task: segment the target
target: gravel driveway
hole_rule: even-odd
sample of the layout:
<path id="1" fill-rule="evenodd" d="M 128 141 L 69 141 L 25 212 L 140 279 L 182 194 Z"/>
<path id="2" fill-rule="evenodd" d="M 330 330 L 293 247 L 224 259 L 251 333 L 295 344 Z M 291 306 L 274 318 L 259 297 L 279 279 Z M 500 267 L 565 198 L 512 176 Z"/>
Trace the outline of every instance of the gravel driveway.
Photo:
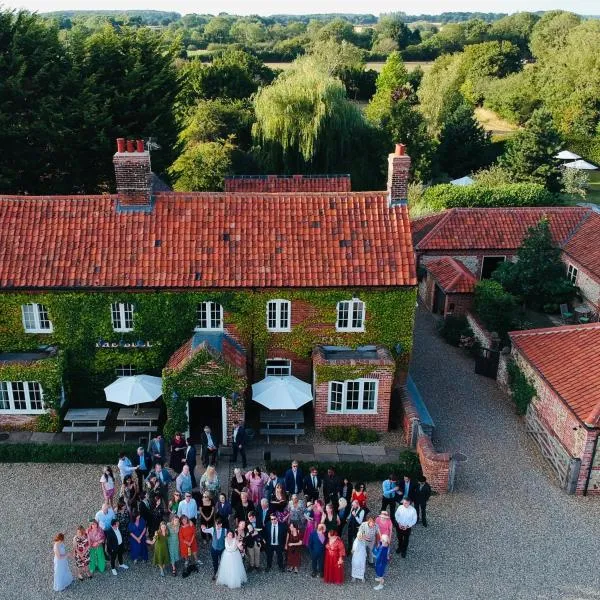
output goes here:
<path id="1" fill-rule="evenodd" d="M 2 501 L 0 536 L 0 599 L 5 600 L 60 598 L 172 598 L 181 597 L 260 598 L 280 600 L 395 597 L 410 600 L 537 599 L 586 600 L 600 599 L 600 499 L 566 497 L 553 482 L 507 399 L 496 388 L 493 381 L 473 375 L 473 361 L 441 341 L 434 333 L 432 316 L 418 312 L 412 373 L 436 422 L 438 446 L 464 452 L 468 458 L 457 475 L 456 493 L 432 498 L 429 509 L 430 528 L 415 527 L 406 560 L 393 557 L 385 590 L 373 592 L 373 570 L 367 570 L 367 584 L 325 585 L 310 577 L 305 558 L 299 575 L 287 573 L 252 574 L 245 590 L 229 591 L 211 584 L 208 551 L 200 552 L 205 564 L 199 573 L 187 579 L 167 577 L 160 580 L 157 570 L 149 565 L 138 565 L 114 578 L 109 572 L 82 583 L 77 582 L 60 595 L 52 592 L 51 537 L 58 531 L 66 531 L 69 545 L 76 525 L 96 513 L 101 503 L 98 467 L 86 465 L 0 465 L 0 480 L 5 491 Z M 373 497 L 379 500 L 379 487 L 372 484 Z"/>

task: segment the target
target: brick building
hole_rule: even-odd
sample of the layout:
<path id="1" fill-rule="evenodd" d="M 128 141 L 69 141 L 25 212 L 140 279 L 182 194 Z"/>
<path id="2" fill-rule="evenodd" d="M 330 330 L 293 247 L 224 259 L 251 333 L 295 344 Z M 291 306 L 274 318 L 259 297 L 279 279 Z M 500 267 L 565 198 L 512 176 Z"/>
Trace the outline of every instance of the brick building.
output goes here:
<path id="1" fill-rule="evenodd" d="M 349 420 L 359 425 L 384 430 L 388 427 L 392 378 L 401 380 L 410 355 L 417 283 L 406 200 L 410 159 L 399 144 L 389 159 L 389 186 L 387 191 L 351 192 L 348 176 L 229 179 L 226 193 L 171 192 L 156 188 L 149 155 L 142 142 L 119 140 L 114 158 L 117 194 L 96 196 L 0 196 L 0 393 L 0 415 L 42 416 L 66 403 L 103 402 L 102 388 L 116 376 L 143 373 L 163 374 L 163 398 L 167 412 L 167 431 L 182 429 L 196 434 L 207 421 L 225 440 L 234 416 L 243 417 L 251 402 L 250 384 L 270 375 L 293 375 L 315 385 L 316 426 Z M 60 349 L 52 376 L 38 366 L 34 372 L 25 353 L 48 346 Z M 324 370 L 318 382 L 314 361 L 328 361 L 332 352 L 345 353 L 341 363 Z"/>
<path id="2" fill-rule="evenodd" d="M 552 328 L 511 332 L 512 348 L 512 358 L 536 390 L 528 409 L 527 420 L 528 428 L 559 478 L 561 487 L 573 493 L 600 495 L 600 452 L 597 447 L 600 427 L 600 325 L 596 323 L 581 325 L 569 325 Z"/>

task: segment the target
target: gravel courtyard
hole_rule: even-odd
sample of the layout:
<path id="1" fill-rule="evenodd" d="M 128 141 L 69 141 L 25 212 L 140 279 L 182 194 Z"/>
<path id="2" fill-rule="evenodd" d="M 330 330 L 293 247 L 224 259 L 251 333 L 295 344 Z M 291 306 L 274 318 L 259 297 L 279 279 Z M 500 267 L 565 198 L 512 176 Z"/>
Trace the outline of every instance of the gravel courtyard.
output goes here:
<path id="1" fill-rule="evenodd" d="M 56 598 L 153 598 L 198 597 L 287 599 L 292 598 L 371 598 L 379 596 L 418 599 L 600 600 L 600 499 L 566 497 L 556 486 L 507 399 L 497 390 L 493 381 L 473 375 L 473 362 L 460 351 L 444 344 L 435 334 L 432 316 L 418 311 L 412 372 L 437 425 L 436 442 L 441 449 L 460 450 L 469 458 L 459 469 L 455 493 L 431 499 L 429 510 L 430 528 L 416 527 L 411 538 L 408 556 L 405 561 L 394 555 L 383 592 L 373 592 L 373 570 L 367 570 L 368 583 L 331 587 L 311 578 L 304 559 L 301 574 L 252 574 L 245 590 L 230 591 L 215 587 L 210 580 L 209 556 L 206 548 L 200 552 L 206 566 L 189 578 L 159 578 L 157 570 L 149 565 L 137 565 L 113 578 L 109 572 L 80 583 L 59 594 L 52 593 L 51 538 L 58 531 L 66 531 L 69 546 L 76 526 L 94 514 L 101 504 L 98 467 L 86 465 L 0 465 L 0 478 L 5 490 L 1 511 L 0 548 L 1 600 Z M 371 484 L 368 491 L 379 501 L 379 485 Z"/>

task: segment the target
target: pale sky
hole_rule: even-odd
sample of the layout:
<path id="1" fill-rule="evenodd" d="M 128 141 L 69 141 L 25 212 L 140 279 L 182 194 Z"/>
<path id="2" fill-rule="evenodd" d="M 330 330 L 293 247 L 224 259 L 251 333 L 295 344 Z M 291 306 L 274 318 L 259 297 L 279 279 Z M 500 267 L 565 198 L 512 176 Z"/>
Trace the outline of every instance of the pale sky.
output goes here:
<path id="1" fill-rule="evenodd" d="M 510 13 L 524 10 L 529 11 L 560 9 L 567 10 L 581 14 L 600 15 L 600 0 L 489 0 L 485 2 L 478 0 L 421 0 L 408 3 L 389 0 L 305 0 L 287 5 L 279 0 L 256 0 L 252 3 L 245 0 L 222 0 L 218 3 L 207 3 L 188 0 L 88 0 L 1 0 L 0 6 L 7 8 L 25 8 L 32 11 L 45 12 L 60 10 L 91 10 L 98 9 L 119 11 L 137 9 L 148 9 L 186 13 L 203 13 L 214 14 L 220 12 L 242 15 L 249 14 L 269 15 L 274 14 L 347 13 L 368 13 L 376 15 L 383 12 L 403 11 L 408 14 L 438 14 L 442 12 L 460 11 L 469 12 L 497 12 Z"/>

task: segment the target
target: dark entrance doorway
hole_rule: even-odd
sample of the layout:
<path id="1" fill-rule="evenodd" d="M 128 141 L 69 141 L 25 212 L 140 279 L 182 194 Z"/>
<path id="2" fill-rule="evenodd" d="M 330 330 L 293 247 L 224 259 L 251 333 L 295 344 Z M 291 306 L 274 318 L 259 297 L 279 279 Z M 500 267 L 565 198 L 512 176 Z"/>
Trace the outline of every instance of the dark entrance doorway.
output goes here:
<path id="1" fill-rule="evenodd" d="M 446 295 L 436 283 L 434 290 L 433 308 L 432 312 L 436 314 L 444 315 L 446 300 Z"/>
<path id="2" fill-rule="evenodd" d="M 483 258 L 481 276 L 481 280 L 491 278 L 492 274 L 501 263 L 505 261 L 505 256 L 487 256 Z"/>
<path id="3" fill-rule="evenodd" d="M 222 397 L 196 397 L 189 400 L 188 404 L 189 418 L 189 432 L 190 436 L 195 443 L 199 442 L 203 429 L 207 424 L 210 428 L 215 440 L 222 444 Z"/>
<path id="4" fill-rule="evenodd" d="M 482 375 L 496 380 L 499 363 L 499 351 L 481 347 L 478 355 L 475 360 L 475 374 Z"/>

